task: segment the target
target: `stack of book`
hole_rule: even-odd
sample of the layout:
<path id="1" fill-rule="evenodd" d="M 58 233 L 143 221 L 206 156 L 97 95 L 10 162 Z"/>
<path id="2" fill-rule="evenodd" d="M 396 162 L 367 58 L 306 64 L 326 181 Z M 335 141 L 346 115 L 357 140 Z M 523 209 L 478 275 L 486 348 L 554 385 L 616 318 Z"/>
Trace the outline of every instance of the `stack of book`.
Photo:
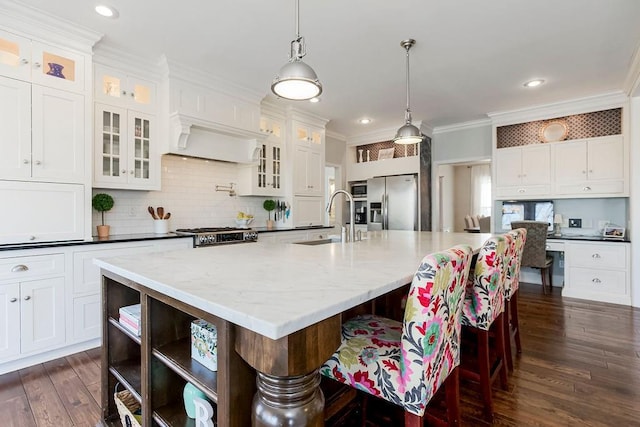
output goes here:
<path id="1" fill-rule="evenodd" d="M 119 323 L 123 326 L 128 330 L 138 336 L 142 335 L 141 334 L 141 304 L 137 304 L 129 306 L 121 307 L 119 310 Z"/>

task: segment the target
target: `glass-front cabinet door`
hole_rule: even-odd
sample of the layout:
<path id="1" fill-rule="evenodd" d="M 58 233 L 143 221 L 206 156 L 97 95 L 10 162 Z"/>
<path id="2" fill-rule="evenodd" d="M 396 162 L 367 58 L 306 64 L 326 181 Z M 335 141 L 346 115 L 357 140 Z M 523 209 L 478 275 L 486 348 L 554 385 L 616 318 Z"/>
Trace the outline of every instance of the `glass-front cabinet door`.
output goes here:
<path id="1" fill-rule="evenodd" d="M 126 144 L 126 133 L 127 119 L 126 110 L 108 106 L 102 106 L 97 103 L 95 112 L 96 122 L 96 151 L 95 174 L 95 181 L 101 183 L 125 183 L 127 180 L 127 170 L 126 147 L 122 146 Z"/>
<path id="2" fill-rule="evenodd" d="M 271 161 L 270 182 L 271 186 L 276 193 L 282 191 L 281 179 L 282 147 L 278 144 L 271 144 Z"/>
<path id="3" fill-rule="evenodd" d="M 76 53 L 37 42 L 32 42 L 32 82 L 65 90 L 81 92 L 84 90 L 84 57 Z"/>
<path id="4" fill-rule="evenodd" d="M 104 102 L 134 109 L 147 111 L 151 108 L 155 106 L 155 84 L 151 82 L 131 76 L 119 71 L 105 66 L 97 65 L 95 69 L 95 90 L 94 94 L 96 99 Z"/>
<path id="5" fill-rule="evenodd" d="M 132 183 L 136 182 L 141 183 L 148 182 L 151 177 L 150 167 L 151 165 L 151 117 L 141 113 L 129 111 L 129 160 L 128 181 Z"/>
<path id="6" fill-rule="evenodd" d="M 30 80 L 31 72 L 31 40 L 0 30 L 0 74 L 17 79 L 26 81 Z"/>

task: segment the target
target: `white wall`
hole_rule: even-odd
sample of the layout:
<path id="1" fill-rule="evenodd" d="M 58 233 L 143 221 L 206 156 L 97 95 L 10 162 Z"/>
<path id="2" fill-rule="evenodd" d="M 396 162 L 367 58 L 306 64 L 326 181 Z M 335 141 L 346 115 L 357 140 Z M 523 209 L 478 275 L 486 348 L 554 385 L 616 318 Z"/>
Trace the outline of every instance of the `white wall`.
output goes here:
<path id="1" fill-rule="evenodd" d="M 432 149 L 432 161 L 435 163 L 442 163 L 492 158 L 492 127 L 490 123 L 479 125 L 480 126 L 455 128 L 450 131 L 437 129 L 434 130 Z"/>
<path id="2" fill-rule="evenodd" d="M 250 225 L 258 227 L 266 225 L 267 213 L 261 206 L 266 197 L 230 197 L 227 192 L 215 192 L 216 185 L 228 185 L 232 182 L 237 182 L 237 165 L 233 163 L 165 155 L 162 159 L 162 191 L 103 190 L 94 188 L 93 193 L 104 192 L 113 196 L 115 202 L 112 210 L 105 213 L 105 222 L 111 226 L 111 234 L 148 233 L 153 232 L 153 221 L 147 210 L 148 206 L 163 206 L 166 212 L 171 212 L 170 229 L 201 227 L 235 226 L 235 218 L 238 211 L 248 212 L 255 216 L 255 221 Z M 101 223 L 100 214 L 93 210 L 93 234 L 95 234 L 95 226 Z M 278 226 L 287 225 L 279 221 Z"/>

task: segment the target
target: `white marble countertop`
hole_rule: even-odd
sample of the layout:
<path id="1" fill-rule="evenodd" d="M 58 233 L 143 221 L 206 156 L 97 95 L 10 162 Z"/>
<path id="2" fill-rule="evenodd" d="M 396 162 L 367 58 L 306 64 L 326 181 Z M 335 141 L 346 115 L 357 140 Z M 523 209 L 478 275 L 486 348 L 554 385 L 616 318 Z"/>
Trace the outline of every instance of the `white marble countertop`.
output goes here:
<path id="1" fill-rule="evenodd" d="M 442 233 L 399 231 L 368 232 L 368 240 L 352 243 L 335 243 L 312 246 L 294 244 L 258 243 L 227 245 L 144 255 L 98 259 L 94 261 L 100 267 L 272 339 L 278 339 L 399 287 L 410 282 L 421 260 L 426 254 L 446 249 L 457 244 L 470 244 L 476 251 L 489 235 L 472 233 Z"/>

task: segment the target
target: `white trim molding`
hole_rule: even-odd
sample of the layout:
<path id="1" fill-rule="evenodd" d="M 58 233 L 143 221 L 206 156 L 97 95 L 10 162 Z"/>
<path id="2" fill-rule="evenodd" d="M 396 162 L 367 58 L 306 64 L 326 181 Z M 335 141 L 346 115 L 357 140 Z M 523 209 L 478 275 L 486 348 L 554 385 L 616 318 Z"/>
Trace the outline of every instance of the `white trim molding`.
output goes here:
<path id="1" fill-rule="evenodd" d="M 627 95 L 621 91 L 616 91 L 599 95 L 537 106 L 503 112 L 493 112 L 487 114 L 491 118 L 494 126 L 508 125 L 539 120 L 545 120 L 553 118 L 614 108 L 623 107 L 628 100 Z"/>
<path id="2" fill-rule="evenodd" d="M 481 127 L 486 126 L 490 126 L 492 123 L 491 119 L 487 118 L 483 119 L 465 122 L 442 126 L 438 126 L 433 129 L 433 135 L 463 130 L 466 129 Z"/>

